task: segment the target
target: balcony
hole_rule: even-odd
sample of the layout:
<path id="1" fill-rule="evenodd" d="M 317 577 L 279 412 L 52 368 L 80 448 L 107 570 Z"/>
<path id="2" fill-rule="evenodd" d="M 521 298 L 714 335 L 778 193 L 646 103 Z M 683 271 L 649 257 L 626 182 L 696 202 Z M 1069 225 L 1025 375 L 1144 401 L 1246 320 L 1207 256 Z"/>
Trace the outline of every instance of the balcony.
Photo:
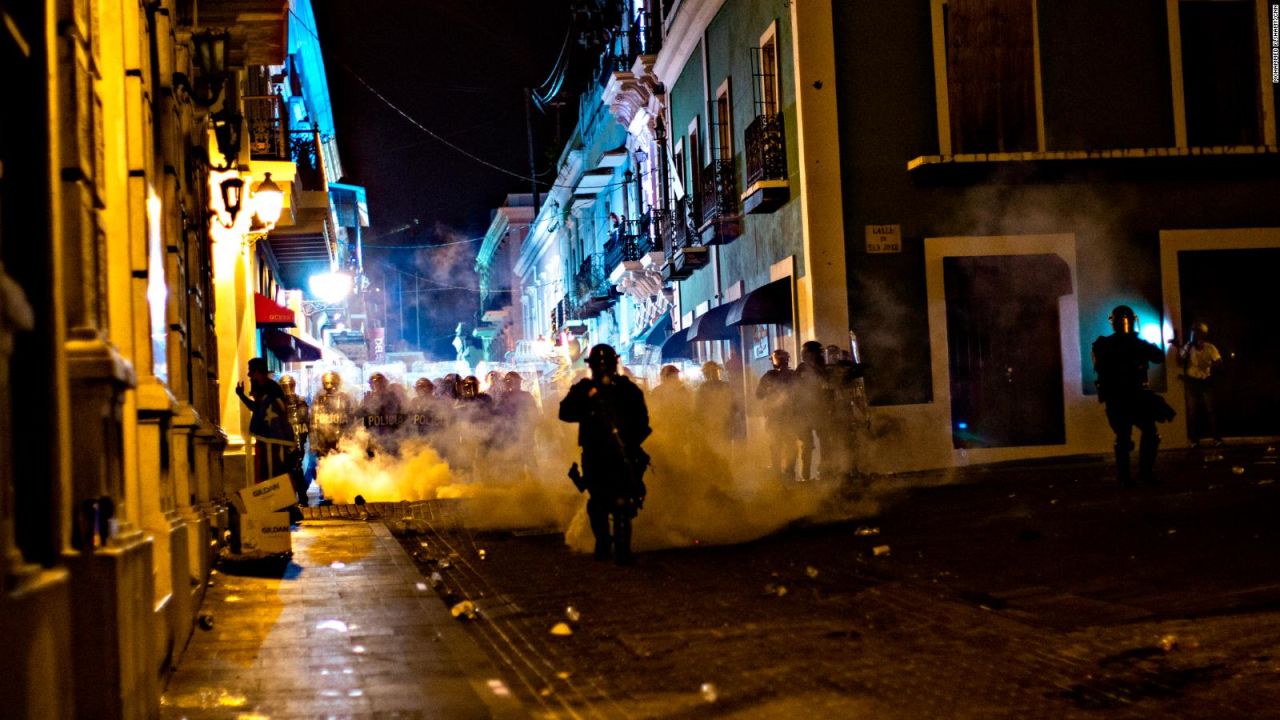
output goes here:
<path id="1" fill-rule="evenodd" d="M 661 235 L 655 236 L 660 224 L 647 215 L 643 215 L 638 218 L 621 223 L 605 246 L 604 267 L 608 269 L 608 282 L 616 286 L 617 290 L 638 300 L 646 300 L 661 292 L 663 279 L 660 269 L 664 260 Z"/>
<path id="2" fill-rule="evenodd" d="M 674 210 L 663 211 L 657 215 L 666 251 L 666 257 L 662 270 L 663 280 L 681 280 L 690 277 L 694 271 L 706 265 L 709 258 L 708 248 L 702 245 L 702 239 L 692 220 L 686 201 L 682 199 L 678 201 Z"/>
<path id="3" fill-rule="evenodd" d="M 608 84 L 614 73 L 626 73 L 631 71 L 637 58 L 642 55 L 656 55 L 661 47 L 661 32 L 649 10 L 638 11 L 627 28 L 616 28 L 610 33 L 601 57 L 598 78 L 602 84 Z"/>
<path id="4" fill-rule="evenodd" d="M 248 137 L 251 156 L 252 160 L 269 160 L 292 161 L 291 147 L 288 141 L 288 118 L 283 97 L 277 95 L 243 96 L 244 112 L 248 127 Z"/>
<path id="5" fill-rule="evenodd" d="M 747 126 L 745 133 L 746 190 L 742 195 L 743 212 L 748 213 L 770 213 L 782 206 L 790 199 L 789 192 L 784 124 L 781 113 L 760 115 Z"/>
<path id="6" fill-rule="evenodd" d="M 579 319 L 589 319 L 599 315 L 615 303 L 619 295 L 608 281 L 605 270 L 603 253 L 596 253 L 585 258 L 574 278 L 574 303 Z"/>
<path id="7" fill-rule="evenodd" d="M 703 170 L 700 180 L 700 203 L 702 210 L 702 224 L 699 230 L 703 245 L 725 244 L 737 238 L 741 233 L 741 218 L 739 213 L 737 187 L 734 162 L 731 158 L 711 161 Z"/>

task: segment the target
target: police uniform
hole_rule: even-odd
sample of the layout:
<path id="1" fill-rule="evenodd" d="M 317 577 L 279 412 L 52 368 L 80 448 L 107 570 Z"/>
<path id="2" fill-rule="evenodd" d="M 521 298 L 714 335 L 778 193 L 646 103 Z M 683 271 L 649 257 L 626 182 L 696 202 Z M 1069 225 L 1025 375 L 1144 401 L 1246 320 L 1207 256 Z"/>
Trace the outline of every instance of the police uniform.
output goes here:
<path id="1" fill-rule="evenodd" d="M 1092 345 L 1099 400 L 1105 404 L 1108 422 L 1115 435 L 1114 447 L 1118 480 L 1125 485 L 1131 484 L 1129 456 L 1133 448 L 1132 431 L 1135 427 L 1140 431 L 1139 452 L 1139 480 L 1154 482 L 1154 467 L 1160 439 L 1155 426 L 1154 400 L 1146 385 L 1149 365 L 1163 363 L 1164 355 L 1160 348 L 1141 339 L 1133 330 L 1134 314 L 1128 307 L 1120 306 L 1112 313 L 1112 323 L 1116 330 L 1112 335 L 1099 337 Z"/>
<path id="2" fill-rule="evenodd" d="M 596 559 L 607 559 L 612 551 L 617 562 L 623 565 L 631 561 L 631 521 L 637 514 L 645 495 L 643 477 L 649 458 L 640 445 L 651 433 L 643 391 L 626 377 L 609 372 L 575 383 L 560 404 L 559 415 L 561 421 L 579 423 L 578 443 L 581 447 L 584 483 L 590 495 L 587 510 L 595 540 Z M 598 346 L 592 350 L 591 358 L 597 358 Z M 612 536 L 609 529 L 611 517 L 613 521 Z"/>
<path id="3" fill-rule="evenodd" d="M 314 399 L 314 406 L 311 411 L 311 433 L 310 440 L 313 452 L 319 458 L 336 451 L 338 443 L 353 422 L 354 404 L 350 396 L 340 390 L 329 391 L 318 393 Z"/>

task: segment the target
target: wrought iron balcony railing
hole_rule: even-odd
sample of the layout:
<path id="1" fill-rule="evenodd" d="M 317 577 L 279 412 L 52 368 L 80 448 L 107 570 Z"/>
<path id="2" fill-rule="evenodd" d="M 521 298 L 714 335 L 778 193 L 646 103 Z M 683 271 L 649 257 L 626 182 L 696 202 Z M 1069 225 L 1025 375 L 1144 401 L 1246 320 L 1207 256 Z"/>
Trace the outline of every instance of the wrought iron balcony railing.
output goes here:
<path id="1" fill-rule="evenodd" d="M 787 162 L 782 113 L 759 115 L 745 129 L 745 183 L 748 188 L 760 180 L 787 180 Z"/>
<path id="2" fill-rule="evenodd" d="M 656 55 L 661 47 L 661 26 L 647 9 L 636 13 L 627 29 L 616 28 L 610 33 L 601 57 L 600 72 L 600 81 L 605 84 L 614 72 L 625 72 L 630 70 L 639 55 Z"/>
<path id="3" fill-rule="evenodd" d="M 669 257 L 677 251 L 689 247 L 695 247 L 701 245 L 701 239 L 688 208 L 688 204 L 685 199 L 681 199 L 676 202 L 675 209 L 656 212 L 666 255 Z"/>
<path id="4" fill-rule="evenodd" d="M 288 117 L 283 97 L 277 95 L 248 95 L 243 97 L 245 115 L 247 122 L 251 157 L 256 159 L 291 160 L 291 148 L 288 141 Z"/>
<path id="5" fill-rule="evenodd" d="M 702 220 L 704 224 L 738 215 L 738 193 L 733 159 L 713 160 L 706 166 L 701 174 L 700 202 L 702 213 Z"/>

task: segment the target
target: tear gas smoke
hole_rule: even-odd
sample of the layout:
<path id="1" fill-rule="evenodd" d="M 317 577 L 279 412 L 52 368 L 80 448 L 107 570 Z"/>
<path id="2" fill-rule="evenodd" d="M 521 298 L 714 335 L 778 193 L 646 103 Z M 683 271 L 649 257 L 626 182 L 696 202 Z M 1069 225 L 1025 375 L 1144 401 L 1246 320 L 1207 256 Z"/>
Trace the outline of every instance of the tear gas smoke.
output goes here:
<path id="1" fill-rule="evenodd" d="M 560 422 L 556 416 L 563 387 L 543 390 L 543 410 L 525 419 L 452 411 L 452 421 L 424 437 L 408 424 L 391 437 L 372 438 L 361 428 L 340 446 L 340 452 L 319 460 L 316 478 L 326 496 L 345 504 L 359 494 L 372 502 L 466 498 L 463 522 L 475 529 L 512 529 L 552 526 L 565 533 L 566 543 L 577 551 L 591 551 L 593 540 L 585 512 L 587 494 L 579 494 L 565 474 L 571 463 L 579 461 L 576 425 Z M 800 520 L 826 520 L 874 513 L 878 508 L 872 499 L 852 502 L 839 496 L 839 483 L 833 479 L 805 483 L 781 480 L 769 466 L 764 442 L 716 443 L 692 406 L 654 406 L 650 400 L 650 423 L 655 433 L 643 444 L 653 463 L 645 478 L 649 494 L 634 527 L 633 545 L 639 550 L 742 542 L 767 535 Z M 367 453 L 370 442 L 398 451 Z"/>

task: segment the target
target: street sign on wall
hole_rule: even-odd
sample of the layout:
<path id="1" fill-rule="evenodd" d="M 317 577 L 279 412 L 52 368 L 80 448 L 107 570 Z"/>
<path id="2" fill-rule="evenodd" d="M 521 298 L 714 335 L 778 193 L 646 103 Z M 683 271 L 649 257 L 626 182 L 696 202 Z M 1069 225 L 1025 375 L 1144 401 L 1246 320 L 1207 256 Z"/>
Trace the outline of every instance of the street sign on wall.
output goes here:
<path id="1" fill-rule="evenodd" d="M 870 254 L 901 253 L 901 225 L 893 224 L 891 225 L 865 225 L 866 252 Z"/>

